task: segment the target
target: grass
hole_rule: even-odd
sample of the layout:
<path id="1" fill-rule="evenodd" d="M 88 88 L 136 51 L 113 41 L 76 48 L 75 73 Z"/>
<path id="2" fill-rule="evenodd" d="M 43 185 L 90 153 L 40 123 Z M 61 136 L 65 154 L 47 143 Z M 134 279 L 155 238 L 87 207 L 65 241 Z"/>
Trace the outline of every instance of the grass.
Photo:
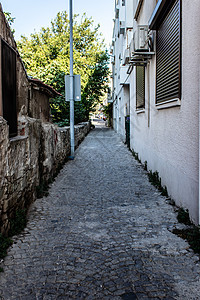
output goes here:
<path id="1" fill-rule="evenodd" d="M 140 163 L 141 163 L 141 159 L 140 161 L 138 153 L 133 150 L 131 150 L 132 154 L 136 160 Z"/>
<path id="2" fill-rule="evenodd" d="M 198 226 L 196 226 L 190 221 L 189 214 L 188 210 L 186 210 L 182 208 L 178 208 L 177 218 L 178 222 L 187 225 L 191 226 L 185 229 L 179 229 L 175 228 L 172 232 L 178 236 L 185 240 L 189 243 L 190 247 L 194 252 L 195 253 L 200 255 L 200 227 Z"/>
<path id="3" fill-rule="evenodd" d="M 8 247 L 10 247 L 12 245 L 13 241 L 8 237 L 6 237 L 1 234 L 0 235 L 0 259 L 2 259 L 7 255 L 7 251 Z"/>
<path id="4" fill-rule="evenodd" d="M 42 180 L 39 186 L 36 187 L 36 194 L 37 198 L 42 198 L 44 196 L 48 196 L 48 189 L 49 187 L 47 182 Z"/>
<path id="5" fill-rule="evenodd" d="M 17 210 L 14 216 L 10 221 L 10 227 L 9 234 L 8 232 L 9 237 L 20 234 L 26 226 L 27 222 L 27 216 L 26 218 L 27 212 L 27 210 L 25 209 L 19 209 L 21 210 Z"/>
<path id="6" fill-rule="evenodd" d="M 161 178 L 159 177 L 159 173 L 157 171 L 153 172 L 150 170 L 148 171 L 147 162 L 146 160 L 143 165 L 144 170 L 149 172 L 148 173 L 148 176 L 149 180 L 151 183 L 153 185 L 160 191 L 162 196 L 169 197 L 168 194 L 167 188 L 166 186 L 162 186 L 161 182 Z M 131 150 L 132 154 L 136 160 L 140 163 L 141 163 L 141 161 L 137 152 L 136 153 L 133 149 Z"/>
<path id="7" fill-rule="evenodd" d="M 148 176 L 149 180 L 151 183 L 153 185 L 160 191 L 162 196 L 168 197 L 168 193 L 167 188 L 166 186 L 162 186 L 161 182 L 161 178 L 159 177 L 159 173 L 157 171 L 153 172 L 152 171 L 151 169 L 148 173 Z"/>
<path id="8" fill-rule="evenodd" d="M 178 210 L 177 219 L 179 223 L 182 223 L 186 225 L 192 225 L 192 223 L 191 223 L 188 210 L 184 210 L 183 208 L 179 208 Z"/>
<path id="9" fill-rule="evenodd" d="M 175 229 L 174 228 L 173 233 L 182 238 L 188 242 L 191 248 L 194 252 L 195 253 L 200 255 L 200 228 L 194 225 L 190 228 L 184 229 Z"/>

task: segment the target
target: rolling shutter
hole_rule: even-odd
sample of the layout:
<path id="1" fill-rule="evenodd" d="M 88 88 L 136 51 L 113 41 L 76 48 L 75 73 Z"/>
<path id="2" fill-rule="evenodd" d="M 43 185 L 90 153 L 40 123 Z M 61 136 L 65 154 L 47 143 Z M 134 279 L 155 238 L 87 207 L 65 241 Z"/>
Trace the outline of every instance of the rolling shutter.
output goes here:
<path id="1" fill-rule="evenodd" d="M 181 42 L 180 9 L 180 0 L 176 0 L 160 25 L 157 31 L 156 50 L 157 48 L 156 67 L 156 103 L 164 102 L 172 99 L 181 97 L 180 92 L 181 88 L 180 87 L 180 49 Z"/>
<path id="2" fill-rule="evenodd" d="M 145 67 L 143 66 L 136 66 L 136 109 L 144 108 L 145 106 Z"/>
<path id="3" fill-rule="evenodd" d="M 9 134 L 11 137 L 17 135 L 17 122 L 16 101 L 16 55 L 14 50 L 10 47 L 2 40 L 1 39 L 2 61 L 2 89 L 3 115 L 4 119 L 8 122 L 9 128 Z"/>

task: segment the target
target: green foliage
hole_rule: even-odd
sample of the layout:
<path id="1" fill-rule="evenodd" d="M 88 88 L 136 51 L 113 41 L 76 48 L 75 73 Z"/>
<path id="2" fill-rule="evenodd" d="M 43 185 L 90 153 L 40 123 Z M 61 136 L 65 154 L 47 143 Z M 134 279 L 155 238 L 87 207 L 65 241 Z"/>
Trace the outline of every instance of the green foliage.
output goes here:
<path id="1" fill-rule="evenodd" d="M 13 244 L 11 243 L 13 243 L 11 239 L 7 237 L 4 237 L 1 233 L 0 235 L 0 259 L 4 258 L 7 254 L 7 248 Z M 2 269 L 1 271 L 3 271 Z"/>
<path id="2" fill-rule="evenodd" d="M 11 246 L 13 242 L 10 238 L 11 237 L 15 235 L 20 234 L 21 232 L 25 227 L 27 223 L 27 220 L 26 215 L 27 211 L 24 209 L 20 209 L 16 211 L 12 219 L 10 219 L 10 229 L 8 233 L 8 236 L 10 237 L 2 236 L 4 235 L 0 234 L 0 259 L 4 258 L 7 254 L 7 249 Z M 3 272 L 3 270 L 0 266 L 0 272 Z"/>
<path id="3" fill-rule="evenodd" d="M 65 92 L 64 79 L 64 74 L 69 74 L 70 48 L 69 39 L 70 41 L 70 32 L 68 16 L 66 11 L 58 13 L 56 17 L 51 23 L 50 27 L 45 28 L 41 28 L 40 32 L 32 34 L 29 39 L 23 35 L 18 43 L 18 48 L 28 73 L 30 76 L 35 77 L 50 85 L 64 96 L 51 100 L 51 106 L 53 121 L 60 126 L 69 125 L 69 103 L 66 103 L 64 97 Z M 88 19 L 84 13 L 78 24 L 76 14 L 74 17 L 74 27 L 73 31 L 74 39 L 74 51 L 73 55 L 74 61 L 74 74 L 81 74 L 82 99 L 81 103 L 75 103 L 75 123 L 89 119 L 89 112 L 92 111 L 96 103 L 100 102 L 108 81 L 109 70 L 108 65 L 109 57 L 103 44 L 100 39 L 99 26 L 94 27 L 94 21 L 90 18 Z"/>
<path id="4" fill-rule="evenodd" d="M 26 215 L 27 213 L 26 209 L 20 209 L 18 210 L 17 210 L 14 216 L 10 221 L 10 225 L 9 236 L 12 236 L 17 235 L 26 227 L 27 221 Z"/>
<path id="5" fill-rule="evenodd" d="M 12 25 L 14 22 L 15 18 L 10 15 L 12 14 L 8 12 L 4 12 L 4 14 L 10 26 L 12 26 Z M 14 35 L 15 31 L 15 30 L 13 29 L 11 30 Z"/>
<path id="6" fill-rule="evenodd" d="M 47 182 L 43 180 L 42 180 L 39 186 L 36 187 L 36 194 L 37 198 L 42 198 L 44 196 L 48 196 L 48 191 L 49 187 Z"/>
<path id="7" fill-rule="evenodd" d="M 200 254 L 200 228 L 198 226 L 194 226 L 194 224 L 191 228 L 183 229 L 175 229 L 174 228 L 173 233 L 177 235 L 185 240 L 187 240 L 190 246 L 193 250 L 195 253 Z"/>
<path id="8" fill-rule="evenodd" d="M 168 204 L 175 207 L 176 205 L 174 200 L 170 198 L 169 197 L 167 201 L 168 203 Z"/>
<path id="9" fill-rule="evenodd" d="M 147 161 L 145 161 L 144 164 L 144 170 L 147 171 L 148 169 L 147 165 Z"/>
<path id="10" fill-rule="evenodd" d="M 55 122 L 59 127 L 69 126 L 69 117 L 70 119 L 69 112 L 69 102 L 66 102 L 64 97 L 60 96 L 59 96 L 54 99 L 51 99 L 50 103 L 51 107 L 51 113 L 53 118 L 54 124 Z"/>
<path id="11" fill-rule="evenodd" d="M 151 183 L 153 185 L 160 191 L 162 196 L 168 197 L 168 193 L 167 188 L 166 186 L 163 187 L 161 183 L 161 178 L 159 177 L 159 173 L 157 171 L 153 172 L 151 171 L 153 170 L 149 170 L 148 175 L 149 180 Z M 141 163 L 141 161 L 139 157 L 138 153 L 133 150 L 131 150 L 132 154 L 136 160 L 140 163 Z M 145 161 L 143 166 L 146 171 L 148 170 L 147 165 L 147 161 Z"/>
<path id="12" fill-rule="evenodd" d="M 160 188 L 163 189 L 161 191 L 161 195 L 167 197 L 168 197 L 168 194 L 167 187 L 165 186 Z"/>
<path id="13" fill-rule="evenodd" d="M 101 53 L 96 55 L 96 63 L 85 87 L 82 95 L 82 99 L 83 107 L 85 111 L 85 116 L 88 120 L 90 111 L 95 111 L 96 107 L 97 104 L 100 103 L 103 96 L 107 91 L 108 87 L 108 81 L 109 71 L 108 64 L 109 56 L 107 52 L 103 52 Z"/>
<path id="14" fill-rule="evenodd" d="M 158 188 L 162 187 L 161 186 L 161 178 L 160 180 L 159 175 L 157 171 L 153 172 L 152 171 L 151 169 L 148 174 L 149 180 L 152 184 Z"/>
<path id="15" fill-rule="evenodd" d="M 152 171 L 151 169 L 148 173 L 149 180 L 152 184 L 153 185 L 160 191 L 162 196 L 168 197 L 168 193 L 167 188 L 166 186 L 163 187 L 161 183 L 161 178 L 159 177 L 159 173 L 157 171 L 153 172 Z"/>
<path id="16" fill-rule="evenodd" d="M 192 224 L 190 220 L 189 213 L 189 211 L 187 210 L 182 209 L 184 208 L 180 208 L 179 207 L 178 212 L 177 218 L 179 223 L 184 223 L 182 224 L 190 225 Z"/>
<path id="17" fill-rule="evenodd" d="M 114 104 L 110 103 L 107 105 L 103 106 L 103 112 L 107 118 L 108 120 L 108 126 L 111 126 L 111 120 L 113 116 L 113 105 Z"/>
<path id="18" fill-rule="evenodd" d="M 149 180 L 151 183 L 153 185 L 160 191 L 162 196 L 168 197 L 168 193 L 167 188 L 166 186 L 163 187 L 161 183 L 161 178 L 159 177 L 159 173 L 157 171 L 153 172 L 151 171 L 153 170 L 149 170 L 148 175 Z M 133 150 L 132 149 L 132 154 L 139 163 L 141 163 L 141 160 L 139 159 L 139 155 Z M 145 171 L 148 171 L 147 165 L 147 161 L 145 161 L 143 167 Z"/>
<path id="19" fill-rule="evenodd" d="M 159 177 L 159 173 L 157 171 L 153 172 L 151 171 L 153 170 L 149 170 L 148 175 L 149 180 L 151 183 L 153 185 L 160 191 L 162 196 L 168 197 L 168 193 L 167 188 L 166 186 L 162 186 L 161 182 L 161 178 Z M 148 171 L 147 170 L 147 161 L 145 161 L 144 164 L 144 170 Z M 137 160 L 138 154 L 134 152 L 134 156 L 136 157 Z M 139 157 L 138 160 L 140 163 Z"/>
<path id="20" fill-rule="evenodd" d="M 138 153 L 133 150 L 131 151 L 134 158 L 140 163 L 141 163 L 141 159 L 140 161 Z"/>

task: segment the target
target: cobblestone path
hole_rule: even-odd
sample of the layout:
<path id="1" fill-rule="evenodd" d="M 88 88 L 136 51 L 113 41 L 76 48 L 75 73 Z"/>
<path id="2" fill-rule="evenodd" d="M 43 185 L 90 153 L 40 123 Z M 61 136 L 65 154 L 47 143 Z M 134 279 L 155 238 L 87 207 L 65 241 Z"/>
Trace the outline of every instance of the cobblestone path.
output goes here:
<path id="1" fill-rule="evenodd" d="M 3 264 L 4 272 L 0 274 L 0 299 L 8 300 L 13 299 L 89 299 L 93 300 L 98 299 L 126 300 L 137 299 L 200 299 L 200 268 L 198 257 L 188 248 L 188 244 L 170 232 L 177 224 L 176 217 L 172 207 L 167 202 L 148 181 L 145 171 L 135 160 L 126 147 L 112 130 L 104 128 L 96 128 L 87 137 L 76 152 L 75 160 L 67 163 L 52 185 L 48 196 L 37 200 L 31 207 L 28 224 L 24 232 L 16 238 Z"/>

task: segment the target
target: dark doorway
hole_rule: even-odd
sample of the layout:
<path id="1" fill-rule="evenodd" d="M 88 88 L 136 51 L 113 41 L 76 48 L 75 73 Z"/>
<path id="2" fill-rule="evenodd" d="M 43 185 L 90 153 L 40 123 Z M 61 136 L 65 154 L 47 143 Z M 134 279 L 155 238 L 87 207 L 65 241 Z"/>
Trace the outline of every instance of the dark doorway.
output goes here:
<path id="1" fill-rule="evenodd" d="M 9 136 L 12 137 L 17 135 L 17 121 L 16 100 L 16 54 L 14 50 L 5 42 L 1 40 L 2 62 L 2 94 L 3 114 L 3 118 L 8 122 L 9 128 Z"/>

